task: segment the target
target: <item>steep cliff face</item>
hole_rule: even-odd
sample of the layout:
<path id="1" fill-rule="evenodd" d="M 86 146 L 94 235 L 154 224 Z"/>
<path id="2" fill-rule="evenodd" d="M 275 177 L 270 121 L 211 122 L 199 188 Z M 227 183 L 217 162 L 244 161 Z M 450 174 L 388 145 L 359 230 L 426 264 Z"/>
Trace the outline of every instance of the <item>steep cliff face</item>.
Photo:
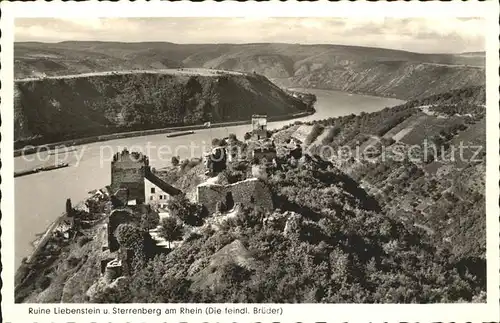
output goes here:
<path id="1" fill-rule="evenodd" d="M 485 53 L 443 54 L 422 54 L 388 49 L 337 45 L 310 45 L 269 43 L 247 44 L 190 44 L 154 43 L 71 42 L 63 42 L 55 44 L 31 43 L 15 43 L 15 76 L 19 78 L 44 73 L 48 75 L 60 75 L 110 70 L 175 68 L 180 67 L 198 67 L 254 72 L 264 75 L 279 84 L 294 87 L 307 87 L 347 91 L 407 99 L 419 98 L 463 87 L 485 84 Z"/>
<path id="2" fill-rule="evenodd" d="M 50 142 L 121 131 L 150 129 L 178 125 L 198 124 L 209 120 L 213 122 L 242 120 L 249 119 L 253 113 L 265 113 L 271 116 L 285 115 L 306 110 L 306 105 L 299 100 L 288 95 L 264 77 L 256 74 L 226 73 L 211 71 L 204 74 L 196 74 L 179 71 L 167 73 L 147 73 L 107 74 L 73 77 L 49 78 L 19 81 L 15 83 L 15 141 L 37 140 L 37 142 Z"/>

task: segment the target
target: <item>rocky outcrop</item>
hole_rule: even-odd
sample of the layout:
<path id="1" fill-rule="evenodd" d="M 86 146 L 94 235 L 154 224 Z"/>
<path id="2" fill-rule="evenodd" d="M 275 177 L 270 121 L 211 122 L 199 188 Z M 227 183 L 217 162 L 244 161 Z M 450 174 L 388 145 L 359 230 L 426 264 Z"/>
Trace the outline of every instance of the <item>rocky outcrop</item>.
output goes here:
<path id="1" fill-rule="evenodd" d="M 207 259 L 203 260 L 202 262 L 207 264 L 203 269 L 199 271 L 191 278 L 192 282 L 191 289 L 195 289 L 210 288 L 214 289 L 227 278 L 224 276 L 224 272 L 228 266 L 236 266 L 248 270 L 253 270 L 257 268 L 257 263 L 250 253 L 240 240 L 234 240 L 234 241 L 226 245 Z M 190 267 L 190 272 L 195 271 L 193 267 L 200 267 L 202 263 L 196 262 Z"/>

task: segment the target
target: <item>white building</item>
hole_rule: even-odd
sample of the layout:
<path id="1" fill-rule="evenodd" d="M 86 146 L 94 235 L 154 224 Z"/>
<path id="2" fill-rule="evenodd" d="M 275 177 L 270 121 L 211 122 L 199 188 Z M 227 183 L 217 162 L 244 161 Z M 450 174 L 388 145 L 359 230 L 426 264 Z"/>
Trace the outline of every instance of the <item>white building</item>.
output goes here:
<path id="1" fill-rule="evenodd" d="M 144 179 L 144 183 L 145 203 L 150 205 L 159 209 L 166 209 L 168 201 L 172 195 L 176 195 L 181 193 L 181 191 L 170 185 L 157 176 L 153 172 L 147 171 Z"/>
<path id="2" fill-rule="evenodd" d="M 145 199 L 146 197 L 145 203 L 149 204 L 158 208 L 165 209 L 166 207 L 167 202 L 170 197 L 170 195 L 162 190 L 162 189 L 151 182 L 149 180 L 145 179 L 144 184 L 145 182 Z"/>

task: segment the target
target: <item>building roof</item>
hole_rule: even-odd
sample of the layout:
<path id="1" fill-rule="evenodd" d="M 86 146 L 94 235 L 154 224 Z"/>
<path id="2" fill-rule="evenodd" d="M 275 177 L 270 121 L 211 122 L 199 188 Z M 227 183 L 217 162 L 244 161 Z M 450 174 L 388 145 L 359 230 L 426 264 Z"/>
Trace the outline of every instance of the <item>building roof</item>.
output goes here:
<path id="1" fill-rule="evenodd" d="M 146 169 L 145 175 L 145 179 L 149 181 L 153 184 L 157 186 L 159 188 L 164 192 L 172 196 L 178 195 L 178 194 L 182 193 L 182 191 L 178 189 L 167 183 L 153 173 L 152 173 L 150 169 Z"/>

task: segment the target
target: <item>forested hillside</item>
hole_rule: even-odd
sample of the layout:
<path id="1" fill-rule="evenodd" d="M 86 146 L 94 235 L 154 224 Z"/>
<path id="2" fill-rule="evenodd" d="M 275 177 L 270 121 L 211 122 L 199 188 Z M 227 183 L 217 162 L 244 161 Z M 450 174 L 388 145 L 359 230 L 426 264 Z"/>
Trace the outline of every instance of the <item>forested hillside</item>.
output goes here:
<path id="1" fill-rule="evenodd" d="M 484 198 L 486 139 L 485 126 L 485 87 L 472 87 L 446 93 L 415 101 L 410 101 L 400 106 L 374 113 L 330 119 L 314 124 L 308 139 L 311 153 L 327 155 L 341 169 L 348 174 L 374 196 L 389 216 L 426 232 L 436 245 L 446 246 L 458 257 L 485 257 L 485 202 Z M 348 147 L 353 153 L 343 157 L 341 151 Z"/>
<path id="2" fill-rule="evenodd" d="M 31 275 L 30 285 L 20 286 L 16 295 L 18 301 L 53 302 L 130 302 L 137 303 L 204 302 L 293 303 L 297 302 L 350 303 L 409 303 L 484 302 L 486 289 L 485 179 L 485 128 L 484 87 L 475 87 L 444 94 L 373 113 L 334 118 L 307 124 L 297 123 L 273 132 L 272 137 L 279 148 L 276 165 L 259 164 L 259 160 L 235 162 L 215 180 L 230 184 L 253 175 L 253 166 L 265 168 L 266 175 L 259 180 L 269 189 L 274 206 L 273 210 L 263 210 L 256 204 L 214 214 L 205 213 L 202 206 L 180 194 L 168 201 L 169 218 L 161 221 L 164 236 L 177 243 L 176 248 L 160 251 L 151 247 L 151 237 L 141 238 L 140 226 L 151 227 L 142 215 L 140 225 L 122 224 L 116 232 L 119 243 L 134 248 L 130 274 L 118 278 L 110 283 L 98 270 L 99 259 L 106 236 L 104 226 L 80 231 L 81 239 L 66 242 L 58 253 L 50 249 L 51 261 L 23 265 L 23 270 Z M 200 160 L 185 160 L 165 170 L 163 175 L 187 192 L 195 189 L 204 175 L 205 167 Z M 304 129 L 311 129 L 303 147 L 306 154 L 298 159 L 284 149 Z M 228 140 L 248 150 L 251 144 L 230 136 Z M 455 150 L 460 146 L 474 149 Z"/>
<path id="3" fill-rule="evenodd" d="M 259 113 L 275 116 L 284 116 L 305 111 L 310 108 L 300 100 L 289 95 L 272 83 L 266 78 L 257 74 L 247 74 L 210 71 L 198 75 L 192 72 L 174 70 L 167 73 L 143 73 L 105 74 L 85 76 L 27 80 L 15 82 L 14 126 L 16 146 L 24 143 L 39 144 L 125 131 L 150 129 L 174 126 L 201 124 L 206 121 L 219 122 L 226 121 L 249 120 L 252 114 Z"/>
<path id="4" fill-rule="evenodd" d="M 170 253 L 157 256 L 144 262 L 136 262 L 134 274 L 113 287 L 92 290 L 89 302 L 175 302 L 312 303 L 425 303 L 469 301 L 481 301 L 485 287 L 484 263 L 474 263 L 470 256 L 458 257 L 451 255 L 449 249 L 441 245 L 434 245 L 431 237 L 418 228 L 404 225 L 399 219 L 388 217 L 383 208 L 348 176 L 330 165 L 309 160 L 296 166 L 288 166 L 281 170 L 275 170 L 267 182 L 273 192 L 278 208 L 270 213 L 256 209 L 244 209 L 213 227 L 214 219 L 209 218 Z"/>

